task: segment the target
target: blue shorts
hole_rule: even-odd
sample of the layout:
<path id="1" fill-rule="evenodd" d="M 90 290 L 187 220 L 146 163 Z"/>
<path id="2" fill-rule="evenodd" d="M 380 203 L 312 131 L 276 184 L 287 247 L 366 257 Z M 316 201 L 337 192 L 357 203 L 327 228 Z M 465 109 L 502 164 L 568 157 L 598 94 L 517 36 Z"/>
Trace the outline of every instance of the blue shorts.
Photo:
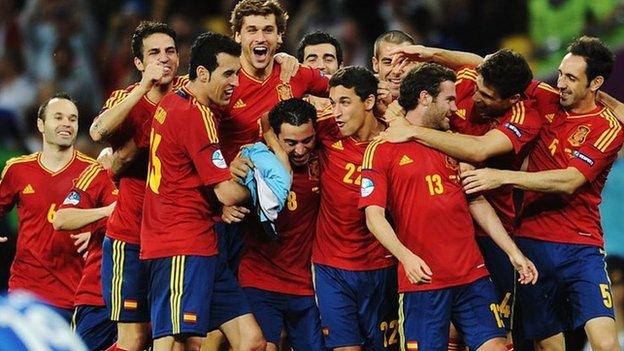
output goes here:
<path id="1" fill-rule="evenodd" d="M 452 321 L 466 344 L 472 350 L 476 350 L 488 340 L 498 337 L 506 337 L 506 332 L 498 312 L 496 301 L 496 293 L 492 282 L 487 276 L 472 283 L 450 288 L 435 290 L 403 293 L 399 297 L 399 331 L 405 350 L 447 350 L 450 322 Z"/>
<path id="2" fill-rule="evenodd" d="M 497 293 L 497 302 L 499 306 L 500 316 L 503 320 L 506 330 L 511 331 L 513 328 L 513 316 L 515 304 L 515 289 L 516 275 L 515 270 L 509 259 L 508 255 L 495 243 L 491 237 L 487 237 L 477 236 L 476 239 L 493 283 Z"/>
<path id="3" fill-rule="evenodd" d="M 535 339 L 540 340 L 571 328 L 575 329 L 584 325 L 589 320 L 599 317 L 607 317 L 614 318 L 613 301 L 611 294 L 611 287 L 606 270 L 605 255 L 603 250 L 598 247 L 588 245 L 570 244 L 547 242 L 525 238 L 516 238 L 517 244 L 526 256 L 533 261 L 539 273 L 539 277 L 536 285 L 518 285 L 518 292 L 524 335 L 528 339 Z"/>
<path id="4" fill-rule="evenodd" d="M 201 256 L 178 256 L 147 260 L 150 280 L 150 296 L 153 339 L 172 335 L 205 336 L 207 332 L 232 319 L 250 312 L 244 293 L 225 264 L 217 255 L 207 257 Z"/>
<path id="5" fill-rule="evenodd" d="M 148 283 L 145 263 L 139 259 L 140 246 L 122 241 L 105 237 L 103 241 L 101 274 L 103 298 L 111 320 L 117 322 L 149 322 Z"/>
<path id="6" fill-rule="evenodd" d="M 326 266 L 319 264 L 313 264 L 313 274 L 316 293 L 326 347 L 333 348 L 351 346 L 362 346 L 364 350 L 389 350 L 398 348 L 398 324 L 397 317 L 398 303 L 396 266 L 381 269 L 365 271 L 350 271 Z"/>
<path id="7" fill-rule="evenodd" d="M 295 351 L 304 350 L 325 350 L 319 314 L 314 297 L 284 294 L 253 288 L 243 288 L 249 302 L 252 307 L 252 311 L 267 341 L 279 346 L 282 328 L 285 327 L 290 344 Z"/>
<path id="8" fill-rule="evenodd" d="M 243 232 L 240 224 L 229 224 L 222 222 L 218 222 L 214 224 L 214 229 L 217 236 L 219 255 L 223 257 L 226 261 L 228 266 L 235 278 L 238 277 L 238 270 L 240 262 L 244 239 Z"/>
<path id="9" fill-rule="evenodd" d="M 75 310 L 72 322 L 75 331 L 85 343 L 89 350 L 104 350 L 110 347 L 117 339 L 117 328 L 116 323 L 110 320 L 108 311 L 105 307 L 95 306 L 77 306 Z"/>

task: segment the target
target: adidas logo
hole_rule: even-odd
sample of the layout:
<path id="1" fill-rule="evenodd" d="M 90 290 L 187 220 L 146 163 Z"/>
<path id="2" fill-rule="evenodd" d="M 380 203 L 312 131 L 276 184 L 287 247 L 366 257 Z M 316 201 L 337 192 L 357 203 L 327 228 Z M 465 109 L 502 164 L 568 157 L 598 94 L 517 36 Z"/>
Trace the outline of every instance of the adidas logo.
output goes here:
<path id="1" fill-rule="evenodd" d="M 408 164 L 415 162 L 414 161 L 406 155 L 403 155 L 399 163 L 400 167 L 401 166 Z"/>
<path id="2" fill-rule="evenodd" d="M 29 184 L 23 189 L 22 193 L 25 194 L 31 194 L 35 193 L 35 191 L 33 187 L 31 187 L 33 186 Z"/>
<path id="3" fill-rule="evenodd" d="M 548 121 L 548 122 L 552 123 L 552 122 L 554 118 L 554 114 L 546 114 L 545 117 Z"/>
<path id="4" fill-rule="evenodd" d="M 456 112 L 457 116 L 458 116 L 463 119 L 466 119 L 466 110 L 464 109 L 458 109 Z"/>
<path id="5" fill-rule="evenodd" d="M 236 109 L 245 107 L 247 105 L 241 100 L 243 99 L 238 99 L 234 105 L 234 106 L 232 107 Z"/>
<path id="6" fill-rule="evenodd" d="M 330 146 L 334 148 L 334 149 L 343 150 L 344 150 L 344 148 L 342 144 L 342 141 L 340 140 Z"/>

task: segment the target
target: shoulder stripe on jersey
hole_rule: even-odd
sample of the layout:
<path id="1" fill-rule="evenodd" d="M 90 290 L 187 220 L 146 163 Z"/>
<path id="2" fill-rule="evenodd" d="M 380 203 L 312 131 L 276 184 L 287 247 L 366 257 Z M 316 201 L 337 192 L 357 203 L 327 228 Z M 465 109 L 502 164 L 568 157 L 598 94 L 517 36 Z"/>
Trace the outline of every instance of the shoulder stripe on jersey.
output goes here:
<path id="1" fill-rule="evenodd" d="M 123 99 L 130 93 L 125 90 L 116 90 L 118 91 L 114 91 L 106 102 L 105 104 L 105 108 L 109 109 L 113 107 L 123 100 Z"/>
<path id="2" fill-rule="evenodd" d="M 78 150 L 75 157 L 82 161 L 93 164 L 98 162 L 94 159 L 79 151 Z"/>
<path id="3" fill-rule="evenodd" d="M 88 167 L 83 172 L 76 183 L 76 188 L 83 191 L 86 191 L 99 172 L 104 169 L 98 164 L 93 164 Z"/>
<path id="4" fill-rule="evenodd" d="M 209 108 L 200 104 L 200 103 L 196 102 L 196 106 L 197 106 L 201 113 L 204 124 L 208 137 L 209 141 L 212 143 L 218 143 L 218 136 L 215 124 L 213 115 Z"/>
<path id="5" fill-rule="evenodd" d="M 174 79 L 173 89 L 175 90 L 176 89 L 181 88 L 189 81 L 188 74 L 186 75 L 180 76 L 176 76 Z"/>
<path id="6" fill-rule="evenodd" d="M 594 144 L 595 147 L 602 152 L 605 152 L 606 150 L 616 137 L 623 127 L 609 109 L 606 109 L 599 115 L 609 121 L 609 129 L 605 130 L 600 136 Z"/>
<path id="7" fill-rule="evenodd" d="M 362 169 L 369 169 L 373 167 L 372 163 L 375 151 L 376 151 L 377 146 L 383 143 L 385 143 L 385 141 L 379 140 L 374 140 L 374 141 L 370 143 L 366 150 L 364 154 L 362 166 Z"/>
<path id="8" fill-rule="evenodd" d="M 523 101 L 521 101 L 511 106 L 513 107 L 512 108 L 512 113 L 511 122 L 514 123 L 521 125 L 524 123 L 525 115 L 526 112 L 525 107 Z"/>
<path id="9" fill-rule="evenodd" d="M 465 75 L 463 74 L 474 76 L 472 77 L 476 78 L 478 74 L 477 73 L 475 69 L 469 68 L 464 68 L 457 72 L 457 75 Z"/>
<path id="10" fill-rule="evenodd" d="M 33 154 L 20 156 L 12 158 L 6 161 L 6 164 L 0 176 L 0 178 L 3 178 L 10 167 L 15 164 L 28 162 L 35 161 L 37 160 L 38 152 Z"/>
<path id="11" fill-rule="evenodd" d="M 554 88 L 550 85 L 544 82 L 540 82 L 538 85 L 538 88 L 557 94 L 559 94 L 559 92 L 558 90 Z"/>

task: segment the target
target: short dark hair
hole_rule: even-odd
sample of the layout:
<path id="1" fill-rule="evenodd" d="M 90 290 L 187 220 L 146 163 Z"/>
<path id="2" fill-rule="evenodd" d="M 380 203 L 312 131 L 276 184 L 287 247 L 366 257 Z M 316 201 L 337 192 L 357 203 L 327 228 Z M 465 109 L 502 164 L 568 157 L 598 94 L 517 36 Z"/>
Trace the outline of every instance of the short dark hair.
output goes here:
<path id="1" fill-rule="evenodd" d="M 213 72 L 218 67 L 217 57 L 219 53 L 223 53 L 238 57 L 241 53 L 241 49 L 240 44 L 236 43 L 232 38 L 218 33 L 210 32 L 205 32 L 196 38 L 190 50 L 189 79 L 193 80 L 197 78 L 197 68 L 201 66 L 205 67 L 209 72 Z"/>
<path id="2" fill-rule="evenodd" d="M 143 40 L 149 36 L 156 33 L 162 33 L 170 36 L 173 40 L 177 52 L 177 37 L 176 33 L 168 24 L 160 22 L 146 21 L 142 21 L 136 28 L 133 33 L 131 43 L 133 56 L 143 60 Z"/>
<path id="3" fill-rule="evenodd" d="M 439 95 L 441 83 L 448 81 L 455 82 L 456 76 L 453 71 L 445 67 L 435 63 L 421 63 L 412 69 L 401 82 L 398 103 L 407 111 L 413 110 L 418 104 L 418 100 L 421 92 L 426 91 L 435 99 Z"/>
<path id="4" fill-rule="evenodd" d="M 533 79 L 533 75 L 530 66 L 522 55 L 510 49 L 502 49 L 490 55 L 476 68 L 477 72 L 483 77 L 484 84 L 495 90 L 501 98 L 506 99 L 518 94 L 523 95 L 526 89 Z"/>
<path id="5" fill-rule="evenodd" d="M 77 105 L 76 101 L 75 101 L 69 93 L 65 92 L 57 92 L 55 94 L 40 105 L 37 112 L 37 118 L 43 120 L 41 121 L 45 121 L 45 115 L 47 108 L 49 104 L 52 99 L 63 99 L 71 101 L 74 105 Z"/>
<path id="6" fill-rule="evenodd" d="M 395 44 L 399 44 L 407 42 L 412 45 L 416 43 L 412 36 L 402 31 L 398 30 L 390 30 L 378 36 L 374 43 L 373 56 L 377 58 L 378 53 L 381 42 L 386 42 Z"/>
<path id="7" fill-rule="evenodd" d="M 240 33 L 244 17 L 255 15 L 263 16 L 267 16 L 271 14 L 275 14 L 277 29 L 280 34 L 285 32 L 288 18 L 288 14 L 276 0 L 243 0 L 238 2 L 232 11 L 230 21 L 232 33 Z"/>
<path id="8" fill-rule="evenodd" d="M 599 38 L 584 36 L 582 36 L 571 43 L 567 50 L 569 54 L 584 57 L 587 65 L 586 69 L 586 73 L 588 81 L 588 85 L 592 80 L 598 76 L 602 76 L 606 82 L 609 77 L 614 65 L 615 57 L 613 53 Z"/>
<path id="9" fill-rule="evenodd" d="M 341 45 L 339 41 L 328 33 L 321 31 L 317 31 L 312 33 L 306 34 L 299 43 L 296 52 L 297 58 L 299 62 L 303 62 L 305 58 L 304 53 L 306 47 L 309 46 L 327 43 L 335 47 L 336 53 L 336 57 L 339 67 L 343 61 L 343 53 Z"/>
<path id="10" fill-rule="evenodd" d="M 316 111 L 313 105 L 299 98 L 292 98 L 287 100 L 281 101 L 272 108 L 268 116 L 270 125 L 276 134 L 279 135 L 281 130 L 281 125 L 284 123 L 290 124 L 294 126 L 299 126 L 307 123 L 311 121 L 314 126 L 317 118 Z"/>
<path id="11" fill-rule="evenodd" d="M 358 95 L 362 101 L 366 100 L 370 95 L 376 96 L 376 93 L 378 84 L 378 80 L 371 71 L 362 66 L 350 66 L 339 69 L 330 79 L 329 86 L 332 87 L 342 86 L 349 89 L 354 88 L 356 95 Z"/>

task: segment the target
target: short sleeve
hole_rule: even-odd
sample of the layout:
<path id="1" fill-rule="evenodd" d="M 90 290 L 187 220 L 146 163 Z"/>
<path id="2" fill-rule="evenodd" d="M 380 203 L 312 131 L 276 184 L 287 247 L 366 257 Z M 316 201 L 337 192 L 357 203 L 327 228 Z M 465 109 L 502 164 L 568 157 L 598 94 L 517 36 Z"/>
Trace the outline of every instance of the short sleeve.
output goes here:
<path id="1" fill-rule="evenodd" d="M 543 120 L 535 109 L 527 102 L 521 101 L 511 106 L 512 107 L 502 119 L 497 129 L 506 135 L 513 144 L 514 151 L 517 155 L 521 151 L 524 146 L 534 140 L 538 135 L 543 124 Z"/>
<path id="2" fill-rule="evenodd" d="M 7 162 L 0 179 L 0 216 L 2 216 L 11 210 L 11 209 L 17 201 L 19 190 L 14 182 L 16 178 L 14 174 L 14 170 L 11 166 L 11 164 Z"/>
<path id="3" fill-rule="evenodd" d="M 320 70 L 305 66 L 300 66 L 299 70 L 293 79 L 301 79 L 305 85 L 305 93 L 314 95 L 319 96 L 327 96 L 329 87 L 329 78 Z"/>

